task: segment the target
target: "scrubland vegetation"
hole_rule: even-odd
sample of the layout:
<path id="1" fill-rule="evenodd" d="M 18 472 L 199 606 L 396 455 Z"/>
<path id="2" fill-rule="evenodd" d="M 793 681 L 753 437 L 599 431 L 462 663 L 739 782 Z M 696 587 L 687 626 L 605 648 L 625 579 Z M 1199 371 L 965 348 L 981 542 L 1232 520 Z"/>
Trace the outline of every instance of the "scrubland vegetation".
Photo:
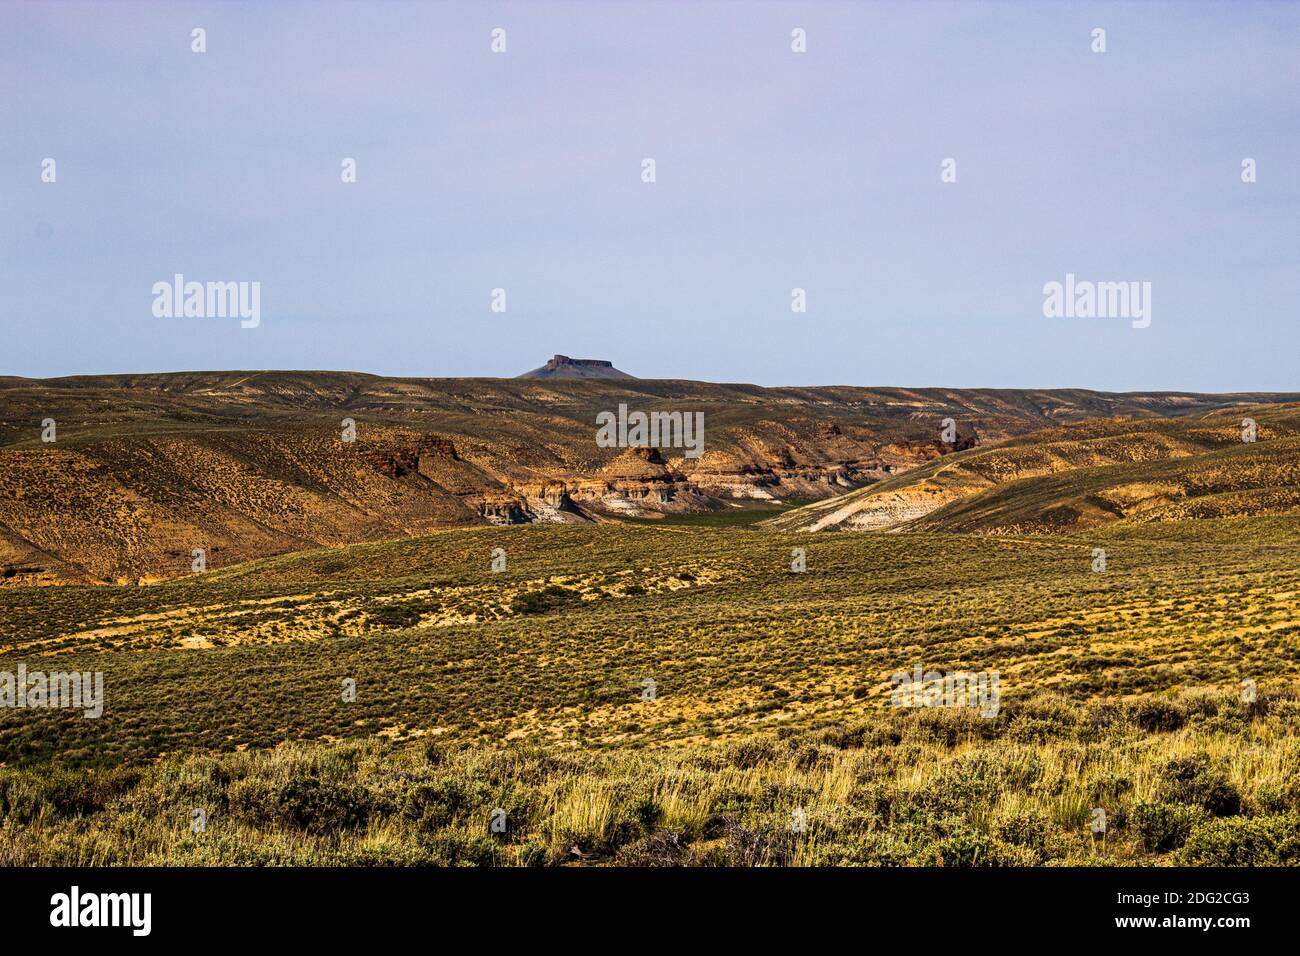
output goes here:
<path id="1" fill-rule="evenodd" d="M 1054 863 L 1286 864 L 1300 861 L 1300 625 L 1296 621 L 1300 519 L 1282 516 L 1112 526 L 1083 535 L 1046 538 L 923 533 L 800 534 L 742 528 L 611 526 L 484 528 L 287 555 L 145 587 L 16 588 L 0 591 L 0 618 L 7 641 L 0 665 L 104 671 L 105 715 L 96 721 L 70 711 L 0 710 L 0 860 L 7 863 L 704 864 L 1024 865 Z M 890 675 L 914 667 L 999 673 L 1002 707 L 993 720 L 967 709 L 892 709 Z M 190 833 L 192 810 L 208 813 L 206 833 Z M 790 571 L 792 549 L 806 550 L 807 572 Z M 491 572 L 490 552 L 505 549 L 507 570 Z M 505 810 L 506 833 L 490 831 L 492 810 Z M 1107 550 L 1107 571 L 1091 570 L 1096 547 Z M 1091 833 L 1096 808 L 1106 813 L 1105 836 Z M 355 681 L 356 700 L 343 700 L 343 681 Z"/>
<path id="2" fill-rule="evenodd" d="M 1192 693 L 1130 702 L 1082 704 L 1044 695 L 1008 707 L 992 722 L 955 710 L 892 711 L 817 732 L 779 731 L 722 745 L 650 750 L 584 751 L 561 747 L 445 745 L 432 740 L 395 744 L 373 739 L 335 744 L 292 744 L 269 750 L 209 756 L 171 756 L 145 766 L 100 771 L 0 769 L 0 864 L 218 864 L 441 865 L 937 865 L 948 866 L 1180 864 L 1265 865 L 1300 864 L 1300 699 L 1267 694 L 1246 705 L 1235 695 Z M 196 808 L 207 814 L 204 831 L 195 834 L 190 821 Z M 1093 833 L 1097 810 L 1105 813 L 1105 833 Z M 505 832 L 492 832 L 494 813 Z"/>

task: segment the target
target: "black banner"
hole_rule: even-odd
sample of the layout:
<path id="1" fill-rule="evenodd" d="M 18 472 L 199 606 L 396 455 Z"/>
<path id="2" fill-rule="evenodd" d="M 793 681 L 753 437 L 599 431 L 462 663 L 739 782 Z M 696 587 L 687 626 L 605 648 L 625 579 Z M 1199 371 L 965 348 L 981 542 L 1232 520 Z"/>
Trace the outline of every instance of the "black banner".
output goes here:
<path id="1" fill-rule="evenodd" d="M 292 869 L 161 869 L 49 869 L 0 871 L 0 913 L 17 938 L 41 935 L 113 938 L 126 944 L 160 941 L 240 942 L 250 938 L 338 944 L 352 939 L 373 941 L 376 928 L 423 933 L 478 926 L 496 943 L 506 939 L 559 944 L 596 934 L 612 942 L 631 934 L 662 941 L 688 931 L 693 936 L 763 940 L 774 925 L 787 924 L 802 931 L 864 934 L 864 939 L 969 940 L 983 934 L 1031 933 L 1037 939 L 1141 938 L 1183 940 L 1194 934 L 1230 943 L 1258 929 L 1278 931 L 1289 923 L 1300 880 L 1295 870 L 1152 869 L 642 870 L 591 868 L 514 870 Z"/>

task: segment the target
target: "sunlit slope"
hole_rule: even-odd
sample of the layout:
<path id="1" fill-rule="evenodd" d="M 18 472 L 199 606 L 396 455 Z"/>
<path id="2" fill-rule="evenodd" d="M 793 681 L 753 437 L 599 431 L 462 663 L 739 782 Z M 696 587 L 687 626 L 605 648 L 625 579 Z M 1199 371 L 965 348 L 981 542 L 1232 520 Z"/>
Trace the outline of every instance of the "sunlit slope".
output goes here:
<path id="1" fill-rule="evenodd" d="M 988 442 L 1106 415 L 1154 422 L 1245 402 L 1292 400 L 1297 396 L 1104 393 L 1076 390 L 925 389 L 840 387 L 780 388 L 665 380 L 394 379 L 356 373 L 267 371 L 91 376 L 44 380 L 0 378 L 0 586 L 57 583 L 133 583 L 189 574 L 194 549 L 203 549 L 209 569 L 306 548 L 397 538 L 449 527 L 500 522 L 611 520 L 726 511 L 733 501 L 826 499 L 931 460 L 948 449 L 939 440 L 943 419 L 957 420 L 961 436 Z M 622 405 L 634 410 L 693 410 L 705 415 L 704 454 L 696 459 L 670 447 L 659 462 L 595 444 L 594 417 Z M 356 423 L 356 441 L 342 441 L 344 420 Z M 42 441 L 45 421 L 56 423 L 57 441 Z"/>
<path id="2" fill-rule="evenodd" d="M 788 530 L 894 530 L 902 528 L 1011 534 L 1054 533 L 1083 530 L 1118 521 L 1133 522 L 1293 513 L 1300 505 L 1300 409 L 1290 404 L 1166 420 L 1104 420 L 1044 430 L 998 444 L 949 455 L 898 476 L 835 499 L 793 510 L 764 523 L 770 527 Z M 1255 421 L 1255 442 L 1243 441 L 1243 419 Z"/>
<path id="3" fill-rule="evenodd" d="M 594 525 L 477 528 L 278 557 L 150 586 L 80 586 L 0 589 L 0 670 L 42 667 L 105 673 L 105 713 L 94 721 L 69 711 L 0 710 L 0 760 L 11 765 L 58 751 L 78 760 L 149 759 L 162 752 L 273 747 L 285 740 L 369 736 L 548 742 L 571 747 L 690 744 L 783 728 L 818 728 L 889 708 L 890 675 L 916 667 L 998 672 L 1007 701 L 1047 690 L 1081 700 L 1208 686 L 1230 691 L 1249 677 L 1262 689 L 1299 679 L 1300 516 L 1112 525 L 1084 535 L 1028 538 L 926 533 L 819 535 L 747 530 Z M 1105 573 L 1091 570 L 1095 546 L 1109 553 Z M 344 679 L 356 681 L 356 704 L 339 699 Z M 805 549 L 807 571 L 790 571 L 794 548 Z M 505 571 L 490 569 L 494 547 L 507 555 Z M 640 696 L 648 678 L 658 691 L 652 707 Z"/>

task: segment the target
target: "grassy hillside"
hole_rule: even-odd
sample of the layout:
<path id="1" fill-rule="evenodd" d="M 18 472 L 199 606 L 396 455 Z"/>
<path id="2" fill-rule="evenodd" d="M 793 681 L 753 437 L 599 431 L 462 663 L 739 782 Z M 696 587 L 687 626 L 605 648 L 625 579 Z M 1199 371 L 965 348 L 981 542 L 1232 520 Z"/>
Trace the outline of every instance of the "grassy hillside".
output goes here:
<path id="1" fill-rule="evenodd" d="M 1300 408 L 1289 405 L 1209 413 L 1171 420 L 1107 420 L 1047 429 L 997 444 L 963 451 L 838 498 L 789 511 L 764 523 L 768 526 L 789 530 L 924 529 L 1010 534 L 1077 532 L 1114 522 L 1138 522 L 1293 513 L 1300 508 Z M 1257 425 L 1256 442 L 1242 442 L 1242 420 L 1249 416 Z"/>
<path id="2" fill-rule="evenodd" d="M 692 745 L 786 727 L 816 730 L 889 708 L 890 675 L 915 667 L 998 672 L 1006 700 L 1049 690 L 1079 701 L 1196 687 L 1235 688 L 1248 677 L 1262 688 L 1287 685 L 1300 671 L 1296 604 L 1300 517 L 1187 522 L 1153 529 L 1113 526 L 1086 537 L 1004 538 L 938 534 L 799 535 L 738 529 L 554 526 L 479 529 L 291 555 L 147 587 L 16 588 L 0 593 L 1 670 L 36 660 L 51 668 L 105 672 L 106 712 L 96 721 L 65 711 L 0 711 L 0 760 L 12 765 L 54 758 L 102 765 L 151 759 L 164 752 L 272 747 L 282 742 L 376 735 L 474 742 L 521 740 L 587 749 Z M 490 571 L 490 552 L 499 546 L 508 556 L 504 574 Z M 790 572 L 791 550 L 806 548 L 807 572 Z M 1094 547 L 1107 549 L 1107 572 L 1091 571 Z M 357 701 L 341 702 L 342 680 L 356 681 Z M 658 687 L 653 705 L 640 699 L 647 677 Z"/>
<path id="3" fill-rule="evenodd" d="M 734 528 L 610 525 L 481 528 L 298 553 L 148 586 L 17 587 L 0 592 L 1 668 L 103 672 L 104 716 L 90 720 L 71 710 L 0 709 L 0 864 L 684 864 L 1288 864 L 1300 861 L 1300 624 L 1296 624 L 1300 516 L 1111 525 L 1085 536 L 1003 537 L 927 533 L 812 535 Z M 998 674 L 1002 700 L 995 716 L 967 708 L 894 708 L 891 675 L 914 668 Z M 1090 833 L 1095 807 L 1109 820 L 1105 838 Z M 189 831 L 194 808 L 209 814 L 206 833 Z M 807 571 L 790 571 L 792 549 L 805 548 Z M 494 810 L 506 811 L 508 831 L 491 832 Z M 505 551 L 507 570 L 491 571 L 492 549 Z M 1107 550 L 1107 570 L 1092 571 L 1096 547 Z"/>

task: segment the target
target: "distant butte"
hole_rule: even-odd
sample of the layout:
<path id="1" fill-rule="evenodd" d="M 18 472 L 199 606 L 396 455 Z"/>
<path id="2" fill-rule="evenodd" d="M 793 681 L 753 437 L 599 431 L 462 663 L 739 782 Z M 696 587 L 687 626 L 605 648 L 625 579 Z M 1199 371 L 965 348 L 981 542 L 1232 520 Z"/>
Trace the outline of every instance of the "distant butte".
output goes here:
<path id="1" fill-rule="evenodd" d="M 634 377 L 614 367 L 610 361 L 593 359 L 574 359 L 564 355 L 557 354 L 543 366 L 518 376 L 523 379 L 538 378 L 587 378 L 610 379 L 633 379 Z"/>

